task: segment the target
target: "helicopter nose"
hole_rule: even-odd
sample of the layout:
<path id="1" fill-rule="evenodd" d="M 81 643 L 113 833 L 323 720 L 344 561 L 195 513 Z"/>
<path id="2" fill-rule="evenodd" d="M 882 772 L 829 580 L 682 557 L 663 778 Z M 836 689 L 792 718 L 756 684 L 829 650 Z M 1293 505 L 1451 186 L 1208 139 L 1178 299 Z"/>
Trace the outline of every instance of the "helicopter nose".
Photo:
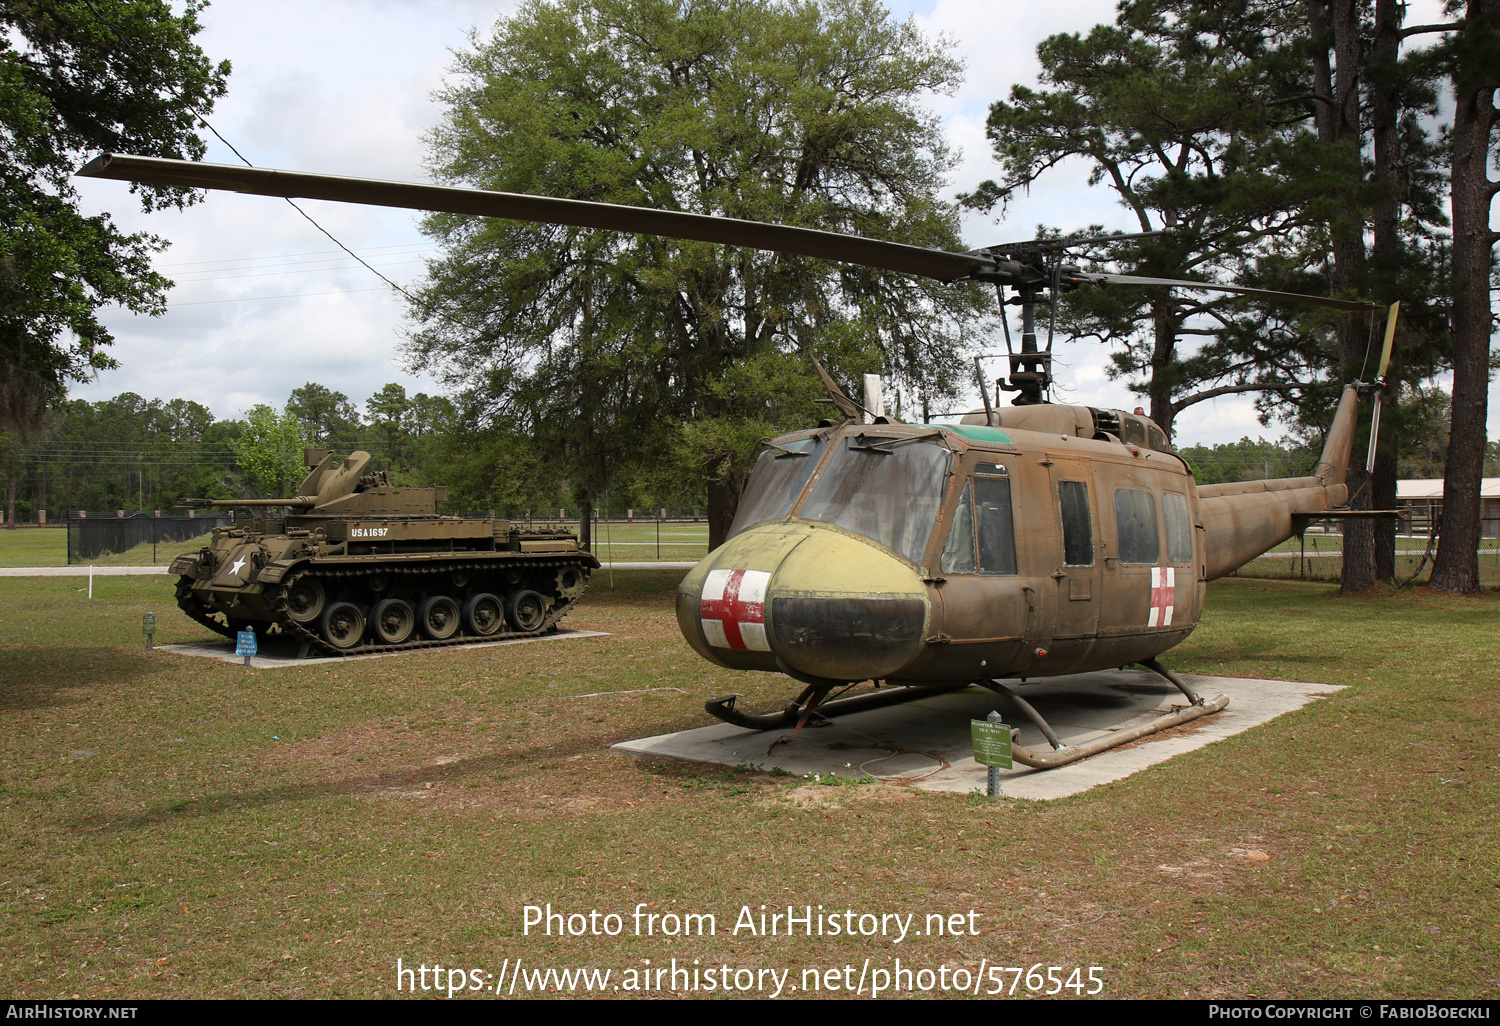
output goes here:
<path id="1" fill-rule="evenodd" d="M 930 611 L 925 588 L 915 569 L 866 539 L 827 526 L 793 521 L 748 530 L 718 549 L 685 578 L 678 591 L 677 618 L 687 640 L 703 656 L 725 667 L 788 672 L 795 676 L 844 681 L 882 678 L 894 673 L 920 653 Z"/>

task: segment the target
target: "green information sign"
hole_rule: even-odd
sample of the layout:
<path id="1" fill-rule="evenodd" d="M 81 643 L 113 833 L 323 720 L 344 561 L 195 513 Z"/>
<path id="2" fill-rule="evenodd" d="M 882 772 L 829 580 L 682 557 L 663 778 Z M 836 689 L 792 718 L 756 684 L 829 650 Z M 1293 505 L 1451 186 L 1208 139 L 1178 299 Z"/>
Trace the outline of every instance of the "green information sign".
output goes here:
<path id="1" fill-rule="evenodd" d="M 971 730 L 974 758 L 979 764 L 1008 770 L 1012 769 L 1011 746 L 1011 729 L 1005 724 L 971 719 Z"/>
<path id="2" fill-rule="evenodd" d="M 144 614 L 142 627 L 143 633 L 149 635 L 154 633 L 155 622 L 153 613 L 148 612 Z"/>

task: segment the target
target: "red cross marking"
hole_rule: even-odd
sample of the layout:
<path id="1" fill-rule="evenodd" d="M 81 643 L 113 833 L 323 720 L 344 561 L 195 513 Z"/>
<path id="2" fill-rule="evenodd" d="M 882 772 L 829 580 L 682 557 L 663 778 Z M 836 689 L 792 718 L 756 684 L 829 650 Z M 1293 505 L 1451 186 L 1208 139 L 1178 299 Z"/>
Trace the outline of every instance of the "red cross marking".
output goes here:
<path id="1" fill-rule="evenodd" d="M 1151 609 L 1147 626 L 1166 626 L 1171 624 L 1175 603 L 1175 568 L 1152 568 Z"/>
<path id="2" fill-rule="evenodd" d="M 700 602 L 700 618 L 704 623 L 705 633 L 712 644 L 717 642 L 715 624 L 721 629 L 725 646 L 734 649 L 768 650 L 764 627 L 764 603 L 766 587 L 770 574 L 764 571 L 728 570 L 712 570 L 705 580 Z"/>

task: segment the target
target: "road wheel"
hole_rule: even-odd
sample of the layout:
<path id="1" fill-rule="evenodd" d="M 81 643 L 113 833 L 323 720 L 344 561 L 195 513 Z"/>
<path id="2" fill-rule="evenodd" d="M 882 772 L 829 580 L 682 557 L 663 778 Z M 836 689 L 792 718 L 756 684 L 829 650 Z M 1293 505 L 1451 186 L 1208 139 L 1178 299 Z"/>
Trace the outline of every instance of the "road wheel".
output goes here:
<path id="1" fill-rule="evenodd" d="M 547 612 L 547 602 L 540 593 L 530 590 L 522 590 L 511 595 L 507 604 L 507 617 L 513 630 L 525 633 L 530 633 L 540 630 L 545 621 Z"/>
<path id="2" fill-rule="evenodd" d="M 434 640 L 447 640 L 457 632 L 460 625 L 460 612 L 457 604 L 451 597 L 439 595 L 429 597 L 422 602 L 418 614 L 418 621 L 425 635 Z"/>
<path id="3" fill-rule="evenodd" d="M 343 650 L 347 650 L 357 647 L 363 638 L 365 623 L 364 615 L 357 606 L 348 602 L 338 602 L 329 606 L 323 617 L 323 633 L 326 640 L 334 647 Z"/>
<path id="4" fill-rule="evenodd" d="M 326 594 L 321 584 L 314 576 L 302 575 L 295 580 L 287 592 L 286 601 L 287 613 L 292 620 L 299 623 L 311 623 L 317 621 L 323 614 L 326 604 Z"/>
<path id="5" fill-rule="evenodd" d="M 480 637 L 488 637 L 498 632 L 504 623 L 504 611 L 500 600 L 495 594 L 479 593 L 470 597 L 464 605 L 463 614 L 463 623 L 468 632 Z"/>
<path id="6" fill-rule="evenodd" d="M 383 643 L 390 645 L 404 644 L 411 636 L 415 628 L 416 616 L 410 603 L 402 599 L 384 599 L 373 608 L 371 616 L 372 625 L 376 634 Z"/>

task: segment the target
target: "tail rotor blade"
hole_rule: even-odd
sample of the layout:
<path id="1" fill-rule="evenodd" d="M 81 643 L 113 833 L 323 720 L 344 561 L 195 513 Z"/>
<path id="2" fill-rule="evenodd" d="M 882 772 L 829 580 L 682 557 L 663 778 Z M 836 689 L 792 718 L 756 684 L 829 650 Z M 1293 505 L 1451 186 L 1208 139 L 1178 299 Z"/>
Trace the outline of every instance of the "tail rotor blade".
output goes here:
<path id="1" fill-rule="evenodd" d="M 1367 474 L 1373 474 L 1376 457 L 1376 448 L 1381 409 L 1380 393 L 1376 391 L 1375 396 L 1372 417 L 1372 423 L 1370 440 L 1367 452 L 1367 463 L 1366 470 Z"/>
<path id="2" fill-rule="evenodd" d="M 1388 368 L 1391 360 L 1395 331 L 1399 313 L 1400 303 L 1399 300 L 1391 304 L 1389 309 L 1383 347 L 1377 375 L 1377 382 L 1384 384 Z"/>
<path id="3" fill-rule="evenodd" d="M 1376 458 L 1378 433 L 1381 411 L 1381 397 L 1387 386 L 1387 373 L 1391 359 L 1395 332 L 1399 311 L 1400 301 L 1393 302 L 1389 309 L 1383 347 L 1376 378 L 1376 387 L 1374 394 L 1371 434 L 1367 451 L 1367 474 L 1373 474 Z"/>

